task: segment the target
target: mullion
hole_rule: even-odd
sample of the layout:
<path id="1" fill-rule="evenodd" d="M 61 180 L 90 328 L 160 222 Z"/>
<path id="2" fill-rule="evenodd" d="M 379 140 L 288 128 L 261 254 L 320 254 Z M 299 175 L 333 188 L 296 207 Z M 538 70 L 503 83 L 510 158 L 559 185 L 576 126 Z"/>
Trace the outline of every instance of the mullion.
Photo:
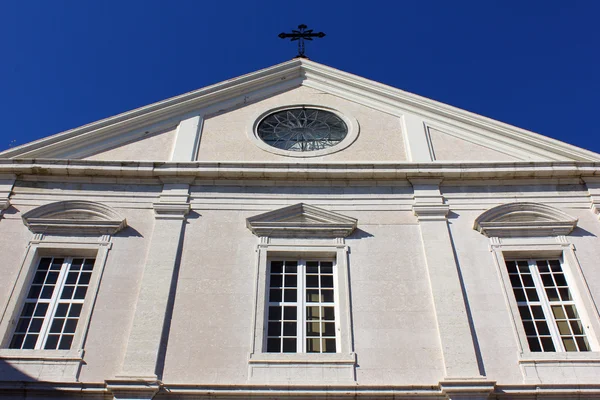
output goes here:
<path id="1" fill-rule="evenodd" d="M 43 327 L 42 328 L 43 335 L 41 335 L 42 340 L 38 340 L 38 346 L 35 348 L 41 349 L 45 348 L 46 343 L 48 338 L 48 334 L 53 321 L 55 317 L 58 300 L 63 290 L 67 272 L 71 263 L 72 257 L 65 257 L 61 266 L 60 272 L 56 283 L 52 298 L 50 300 L 48 309 L 47 314 L 47 318 L 45 318 Z"/>

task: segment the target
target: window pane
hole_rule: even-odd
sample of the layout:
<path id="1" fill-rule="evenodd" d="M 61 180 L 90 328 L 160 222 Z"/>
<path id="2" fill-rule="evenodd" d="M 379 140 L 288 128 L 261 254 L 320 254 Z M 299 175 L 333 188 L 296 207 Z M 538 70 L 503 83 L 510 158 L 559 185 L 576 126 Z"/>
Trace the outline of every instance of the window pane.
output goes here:
<path id="1" fill-rule="evenodd" d="M 535 319 L 544 319 L 545 317 L 541 306 L 531 306 L 531 310 L 533 315 Z"/>
<path id="2" fill-rule="evenodd" d="M 557 321 L 557 326 L 560 334 L 563 335 L 570 335 L 571 333 L 569 327 L 569 325 L 567 321 Z"/>
<path id="3" fill-rule="evenodd" d="M 284 319 L 287 320 L 297 320 L 297 308 L 294 306 L 287 306 L 285 307 L 284 308 Z"/>
<path id="4" fill-rule="evenodd" d="M 59 342 L 60 335 L 48 335 L 45 346 L 43 347 L 46 349 L 56 349 L 58 345 L 58 340 Z"/>
<path id="5" fill-rule="evenodd" d="M 284 292 L 284 301 L 287 302 L 296 302 L 297 300 L 297 290 L 295 289 L 286 289 Z"/>
<path id="6" fill-rule="evenodd" d="M 11 344 L 10 342 L 9 348 L 14 349 L 20 349 L 23 343 L 25 336 L 24 334 L 15 334 L 12 339 Z"/>
<path id="7" fill-rule="evenodd" d="M 82 269 L 87 271 L 91 271 L 93 268 L 95 260 L 93 259 L 86 259 L 85 261 Z"/>
<path id="8" fill-rule="evenodd" d="M 546 291 L 547 296 L 549 301 L 560 301 L 559 295 L 557 290 L 553 288 L 547 288 Z"/>
<path id="9" fill-rule="evenodd" d="M 283 272 L 283 261 L 272 261 L 271 264 L 271 273 L 279 273 Z"/>
<path id="10" fill-rule="evenodd" d="M 521 277 L 523 282 L 523 286 L 526 287 L 533 287 L 535 286 L 532 278 L 530 274 L 523 274 Z"/>
<path id="11" fill-rule="evenodd" d="M 89 284 L 91 276 L 91 272 L 82 272 L 80 275 L 78 284 L 83 285 L 81 284 L 85 285 Z"/>
<path id="12" fill-rule="evenodd" d="M 524 320 L 528 320 L 532 319 L 532 317 L 528 306 L 519 306 L 519 311 L 522 319 Z"/>
<path id="13" fill-rule="evenodd" d="M 64 328 L 64 333 L 69 333 L 74 334 L 75 332 L 78 320 L 76 319 L 67 319 Z"/>
<path id="14" fill-rule="evenodd" d="M 506 261 L 506 263 L 507 269 L 509 273 L 517 273 L 516 261 Z"/>
<path id="15" fill-rule="evenodd" d="M 282 315 L 281 311 L 281 307 L 275 306 L 271 306 L 269 307 L 268 318 L 270 320 L 280 320 Z"/>
<path id="16" fill-rule="evenodd" d="M 269 322 L 268 325 L 268 330 L 267 335 L 270 336 L 281 336 L 281 322 Z"/>
<path id="17" fill-rule="evenodd" d="M 309 287 L 317 287 L 319 286 L 319 282 L 318 275 L 307 275 L 306 278 L 306 286 Z"/>
<path id="18" fill-rule="evenodd" d="M 564 319 L 566 318 L 562 306 L 558 305 L 550 307 L 552 308 L 552 310 L 553 314 L 556 319 Z"/>
<path id="19" fill-rule="evenodd" d="M 286 275 L 285 278 L 285 287 L 297 287 L 297 275 Z"/>
<path id="20" fill-rule="evenodd" d="M 538 292 L 534 289 L 526 289 L 527 296 L 528 300 L 534 302 L 539 300 L 537 293 Z"/>
<path id="21" fill-rule="evenodd" d="M 48 304 L 46 303 L 38 303 L 38 304 L 35 311 L 35 316 L 38 317 L 45 317 L 47 309 L 48 309 Z"/>
<path id="22" fill-rule="evenodd" d="M 270 287 L 281 287 L 283 286 L 282 281 L 283 283 L 283 279 L 282 275 L 277 275 L 271 274 L 270 279 Z"/>
<path id="23" fill-rule="evenodd" d="M 537 329 L 539 335 L 549 335 L 550 333 L 546 321 L 541 320 L 543 321 L 536 321 L 536 325 Z"/>
<path id="24" fill-rule="evenodd" d="M 275 352 L 279 353 L 281 350 L 280 345 L 281 347 L 281 339 L 277 338 L 271 338 L 267 339 L 267 352 Z"/>
<path id="25" fill-rule="evenodd" d="M 71 304 L 71 306 L 69 312 L 69 317 L 79 317 L 82 309 L 83 304 Z"/>
<path id="26" fill-rule="evenodd" d="M 333 288 L 333 276 L 329 275 L 322 275 L 321 278 L 321 287 L 324 288 Z"/>
<path id="27" fill-rule="evenodd" d="M 529 342 L 530 351 L 535 352 L 540 352 L 542 351 L 537 337 L 528 337 L 528 344 Z"/>
<path id="28" fill-rule="evenodd" d="M 43 323 L 43 318 L 33 318 L 29 327 L 29 332 L 32 333 L 39 333 L 42 325 Z"/>
<path id="29" fill-rule="evenodd" d="M 511 284 L 513 288 L 517 288 L 522 287 L 522 284 L 518 274 L 516 274 L 508 276 L 510 277 Z"/>
<path id="30" fill-rule="evenodd" d="M 568 317 L 571 319 L 578 319 L 579 317 L 574 305 L 565 305 L 565 309 Z"/>
<path id="31" fill-rule="evenodd" d="M 35 308 L 35 303 L 25 303 L 22 314 L 22 316 L 32 316 Z"/>
<path id="32" fill-rule="evenodd" d="M 317 289 L 311 289 L 306 291 L 307 301 L 308 302 L 320 302 L 319 290 Z"/>
<path id="33" fill-rule="evenodd" d="M 310 307 L 306 307 L 306 319 L 309 320 L 316 320 L 320 319 L 319 308 L 318 306 L 308 306 Z"/>
<path id="34" fill-rule="evenodd" d="M 22 346 L 23 349 L 34 349 L 38 338 L 38 335 L 36 334 L 33 335 L 31 334 L 27 335 L 26 336 L 24 342 Z"/>
<path id="35" fill-rule="evenodd" d="M 307 346 L 307 352 L 311 353 L 316 352 L 320 352 L 320 343 L 321 339 L 317 338 L 309 338 L 306 340 Z"/>
<path id="36" fill-rule="evenodd" d="M 69 272 L 67 276 L 66 284 L 76 284 L 78 279 L 79 273 L 77 272 Z"/>
<path id="37" fill-rule="evenodd" d="M 586 337 L 576 337 L 576 341 L 578 345 L 580 351 L 590 351 L 590 348 L 587 340 Z"/>
<path id="38" fill-rule="evenodd" d="M 309 273 L 317 273 L 319 272 L 318 265 L 319 267 L 319 262 L 313 261 L 308 261 L 306 264 L 306 272 Z"/>
<path id="39" fill-rule="evenodd" d="M 284 322 L 283 325 L 283 335 L 286 336 L 296 336 L 297 332 L 297 323 L 295 322 Z"/>
<path id="40" fill-rule="evenodd" d="M 52 324 L 50 329 L 50 333 L 60 333 L 62 332 L 62 328 L 64 323 L 64 319 L 60 318 L 55 318 L 52 322 Z"/>
<path id="41" fill-rule="evenodd" d="M 63 350 L 67 350 L 71 348 L 71 344 L 73 339 L 73 336 L 71 335 L 63 335 L 61 341 L 60 339 L 59 349 Z"/>
<path id="42" fill-rule="evenodd" d="M 288 261 L 285 265 L 285 272 L 288 273 L 297 273 L 297 263 Z"/>
<path id="43" fill-rule="evenodd" d="M 527 321 L 523 321 L 524 328 L 527 336 L 536 336 L 537 334 L 536 330 L 535 329 L 535 325 L 533 322 Z"/>
<path id="44" fill-rule="evenodd" d="M 297 351 L 296 346 L 296 339 L 294 338 L 285 338 L 281 341 L 283 342 L 283 352 L 290 352 L 294 353 Z"/>
<path id="45" fill-rule="evenodd" d="M 280 289 L 271 289 L 269 293 L 269 301 L 272 302 L 281 302 L 282 298 L 282 290 Z"/>
<path id="46" fill-rule="evenodd" d="M 61 299 L 71 299 L 74 291 L 74 287 L 72 286 L 65 286 L 63 289 L 61 296 Z"/>
<path id="47" fill-rule="evenodd" d="M 323 320 L 328 320 L 333 321 L 335 318 L 334 307 L 324 307 L 322 308 L 323 314 Z"/>
<path id="48" fill-rule="evenodd" d="M 577 346 L 576 348 L 575 341 L 570 337 L 566 337 L 568 338 L 562 338 L 563 345 L 566 351 L 570 352 L 573 351 L 577 351 Z"/>
<path id="49" fill-rule="evenodd" d="M 577 321 L 570 321 L 571 329 L 572 327 L 573 334 L 578 335 L 584 334 L 583 333 L 583 328 L 581 322 Z"/>
<path id="50" fill-rule="evenodd" d="M 523 289 L 521 289 L 515 288 L 513 291 L 517 302 L 523 302 L 527 300 L 525 296 L 525 293 Z"/>
<path id="51" fill-rule="evenodd" d="M 543 337 L 539 339 L 542 341 L 542 346 L 545 352 L 549 352 L 547 351 L 554 352 L 555 350 L 555 348 L 551 338 L 549 337 Z"/>
<path id="52" fill-rule="evenodd" d="M 76 291 L 75 292 L 74 299 L 78 299 L 83 300 L 85 297 L 87 290 L 87 286 L 82 286 L 84 287 L 77 287 Z"/>
<path id="53" fill-rule="evenodd" d="M 331 262 L 321 262 L 321 273 L 333 273 L 333 263 Z"/>
<path id="54" fill-rule="evenodd" d="M 561 274 L 554 274 L 554 278 L 556 282 L 557 286 L 567 286 L 567 283 L 564 274 L 560 273 Z"/>
<path id="55" fill-rule="evenodd" d="M 55 314 L 56 317 L 64 317 L 68 314 L 67 313 L 69 307 L 69 304 L 67 303 L 60 303 L 57 308 Z"/>
<path id="56" fill-rule="evenodd" d="M 323 323 L 323 336 L 335 336 L 335 324 L 333 323 Z"/>
<path id="57" fill-rule="evenodd" d="M 335 353 L 336 351 L 336 341 L 335 339 L 327 338 L 325 339 L 323 339 L 323 341 L 324 347 L 323 352 L 328 353 Z"/>
<path id="58" fill-rule="evenodd" d="M 333 303 L 334 301 L 334 294 L 333 290 L 331 290 L 323 289 L 322 291 L 321 289 L 322 298 L 322 302 L 329 302 Z"/>
<path id="59" fill-rule="evenodd" d="M 321 325 L 320 322 L 307 322 L 306 327 L 307 330 L 306 335 L 309 336 L 319 336 L 320 334 L 320 329 Z"/>

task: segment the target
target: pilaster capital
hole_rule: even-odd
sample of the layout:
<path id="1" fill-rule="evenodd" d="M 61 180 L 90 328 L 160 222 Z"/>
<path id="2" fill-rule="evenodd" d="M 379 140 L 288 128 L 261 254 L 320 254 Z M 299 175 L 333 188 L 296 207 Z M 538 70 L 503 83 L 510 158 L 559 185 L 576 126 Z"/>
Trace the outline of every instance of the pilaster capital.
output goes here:
<path id="1" fill-rule="evenodd" d="M 415 203 L 413 206 L 413 213 L 417 217 L 419 221 L 434 220 L 440 221 L 441 220 L 445 221 L 449 212 L 449 206 L 446 204 L 430 204 L 422 203 L 424 204 Z"/>
<path id="2" fill-rule="evenodd" d="M 191 208 L 190 204 L 188 203 L 162 202 L 158 202 L 153 204 L 156 219 L 184 219 L 189 212 Z"/>
<path id="3" fill-rule="evenodd" d="M 482 375 L 478 377 L 468 378 L 447 378 L 439 383 L 440 388 L 449 400 L 482 400 L 490 398 L 488 397 L 495 391 L 496 382 L 485 379 Z"/>
<path id="4" fill-rule="evenodd" d="M 117 377 L 115 380 L 105 380 L 106 388 L 112 393 L 115 400 L 127 399 L 128 400 L 151 400 L 159 391 L 163 383 L 150 377 Z"/>

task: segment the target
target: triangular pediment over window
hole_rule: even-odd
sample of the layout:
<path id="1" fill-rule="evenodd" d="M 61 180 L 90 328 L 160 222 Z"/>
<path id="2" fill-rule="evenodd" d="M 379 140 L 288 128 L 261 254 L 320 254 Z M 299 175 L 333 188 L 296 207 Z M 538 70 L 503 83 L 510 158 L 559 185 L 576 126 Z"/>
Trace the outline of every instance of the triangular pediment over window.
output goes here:
<path id="1" fill-rule="evenodd" d="M 103 204 L 89 201 L 62 201 L 44 205 L 36 208 L 25 213 L 22 217 L 24 223 L 33 233 L 85 234 L 114 234 L 127 226 L 126 219 L 120 215 L 113 209 Z"/>
<path id="2" fill-rule="evenodd" d="M 524 202 L 522 203 L 510 203 L 501 205 L 493 208 L 483 213 L 475 220 L 474 229 L 489 237 L 534 237 L 567 235 L 571 233 L 576 226 L 578 220 L 574 218 L 562 211 L 550 206 L 538 203 Z"/>
<path id="3" fill-rule="evenodd" d="M 337 213 L 302 203 L 301 203 L 258 215 L 247 219 L 247 226 L 256 236 L 279 237 L 313 238 L 323 238 L 346 237 L 350 235 L 356 228 L 357 224 L 357 220 Z"/>

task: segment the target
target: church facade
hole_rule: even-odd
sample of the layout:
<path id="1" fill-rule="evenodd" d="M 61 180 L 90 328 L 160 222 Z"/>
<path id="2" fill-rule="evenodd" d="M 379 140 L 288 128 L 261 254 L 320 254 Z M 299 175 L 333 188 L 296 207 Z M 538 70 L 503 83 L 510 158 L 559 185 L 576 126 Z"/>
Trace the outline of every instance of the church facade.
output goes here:
<path id="1" fill-rule="evenodd" d="M 294 60 L 8 150 L 0 153 L 0 398 L 100 398 L 104 399 L 263 398 L 394 398 L 461 399 L 600 398 L 600 218 L 600 155 L 524 130 L 303 59 Z"/>

